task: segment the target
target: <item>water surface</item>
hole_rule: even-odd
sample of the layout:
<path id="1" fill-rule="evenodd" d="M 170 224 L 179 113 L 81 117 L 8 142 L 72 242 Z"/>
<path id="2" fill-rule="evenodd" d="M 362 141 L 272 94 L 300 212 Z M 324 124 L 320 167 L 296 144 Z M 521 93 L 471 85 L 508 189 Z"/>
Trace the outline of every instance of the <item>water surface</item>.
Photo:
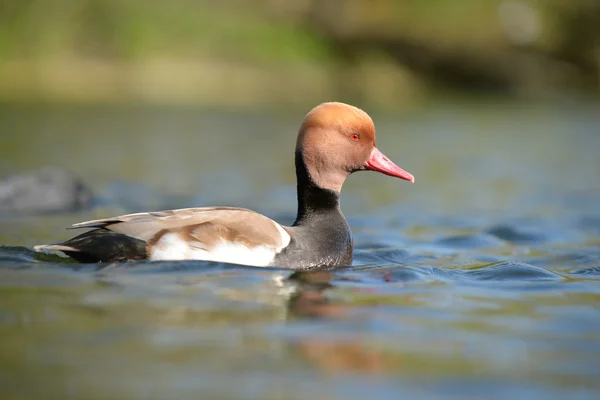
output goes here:
<path id="1" fill-rule="evenodd" d="M 415 185 L 372 173 L 358 173 L 345 183 L 341 204 L 353 230 L 356 250 L 353 266 L 342 270 L 302 273 L 201 262 L 134 263 L 119 265 L 76 265 L 57 257 L 36 255 L 27 247 L 65 239 L 74 233 L 63 228 L 78 221 L 128 212 L 205 205 L 247 206 L 286 223 L 293 221 L 296 204 L 293 159 L 295 134 L 303 112 L 279 111 L 275 114 L 153 107 L 94 107 L 4 106 L 0 111 L 0 169 L 5 172 L 25 170 L 47 164 L 67 166 L 87 181 L 98 195 L 93 210 L 74 214 L 0 217 L 0 387 L 7 398 L 203 398 L 232 399 L 497 398 L 593 399 L 600 394 L 600 114 L 596 104 L 536 105 L 439 105 L 422 111 L 396 115 L 372 113 L 378 129 L 378 145 L 393 161 L 416 176 Z"/>

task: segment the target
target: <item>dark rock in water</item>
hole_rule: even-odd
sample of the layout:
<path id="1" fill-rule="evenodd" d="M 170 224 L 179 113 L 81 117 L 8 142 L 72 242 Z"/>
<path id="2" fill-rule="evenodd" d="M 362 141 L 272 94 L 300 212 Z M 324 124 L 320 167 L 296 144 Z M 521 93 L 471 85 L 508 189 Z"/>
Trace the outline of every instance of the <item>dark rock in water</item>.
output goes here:
<path id="1" fill-rule="evenodd" d="M 77 211 L 90 207 L 92 200 L 92 193 L 82 181 L 71 172 L 65 169 L 57 167 L 45 167 L 35 171 L 11 175 L 0 180 L 0 213 L 45 213 Z"/>

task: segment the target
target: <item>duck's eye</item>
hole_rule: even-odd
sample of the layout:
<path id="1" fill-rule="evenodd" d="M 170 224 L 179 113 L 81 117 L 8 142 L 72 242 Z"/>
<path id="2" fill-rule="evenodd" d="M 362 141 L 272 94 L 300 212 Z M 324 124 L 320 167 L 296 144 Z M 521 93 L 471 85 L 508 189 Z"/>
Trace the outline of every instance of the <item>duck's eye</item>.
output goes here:
<path id="1" fill-rule="evenodd" d="M 359 141 L 360 139 L 360 135 L 358 133 L 354 133 L 351 135 L 351 139 L 354 141 Z"/>

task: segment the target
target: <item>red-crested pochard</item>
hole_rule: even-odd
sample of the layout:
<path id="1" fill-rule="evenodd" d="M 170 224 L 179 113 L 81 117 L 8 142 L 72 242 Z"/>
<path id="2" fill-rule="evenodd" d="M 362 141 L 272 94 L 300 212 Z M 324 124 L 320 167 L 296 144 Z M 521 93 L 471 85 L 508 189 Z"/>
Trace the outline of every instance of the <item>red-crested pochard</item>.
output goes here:
<path id="1" fill-rule="evenodd" d="M 350 228 L 339 206 L 340 191 L 345 180 L 353 171 L 370 170 L 414 182 L 414 177 L 396 165 L 377 149 L 375 141 L 375 128 L 372 120 L 366 112 L 354 106 L 336 102 L 328 102 L 315 107 L 304 118 L 297 138 L 295 155 L 298 207 L 296 220 L 291 227 L 283 226 L 267 217 L 248 209 L 229 207 L 207 207 L 132 214 L 74 224 L 72 228 L 90 228 L 91 230 L 62 243 L 36 246 L 36 250 L 60 251 L 80 262 L 117 262 L 133 260 L 204 260 L 256 266 L 275 266 L 293 269 L 304 269 L 320 266 L 342 266 L 351 264 L 353 245 Z"/>

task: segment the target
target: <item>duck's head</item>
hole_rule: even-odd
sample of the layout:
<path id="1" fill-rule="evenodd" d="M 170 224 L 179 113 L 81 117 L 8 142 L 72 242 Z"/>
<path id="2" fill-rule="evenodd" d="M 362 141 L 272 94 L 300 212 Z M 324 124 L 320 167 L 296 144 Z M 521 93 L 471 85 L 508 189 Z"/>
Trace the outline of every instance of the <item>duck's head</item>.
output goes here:
<path id="1" fill-rule="evenodd" d="M 416 181 L 413 176 L 396 165 L 383 154 L 376 146 L 376 134 L 374 124 L 369 115 L 361 109 L 347 104 L 336 102 L 330 102 L 321 104 L 310 111 L 304 119 L 299 132 L 296 145 L 297 160 L 303 161 L 309 177 L 317 186 L 339 192 L 346 178 L 353 172 L 364 170 L 371 170 L 412 182 Z"/>

